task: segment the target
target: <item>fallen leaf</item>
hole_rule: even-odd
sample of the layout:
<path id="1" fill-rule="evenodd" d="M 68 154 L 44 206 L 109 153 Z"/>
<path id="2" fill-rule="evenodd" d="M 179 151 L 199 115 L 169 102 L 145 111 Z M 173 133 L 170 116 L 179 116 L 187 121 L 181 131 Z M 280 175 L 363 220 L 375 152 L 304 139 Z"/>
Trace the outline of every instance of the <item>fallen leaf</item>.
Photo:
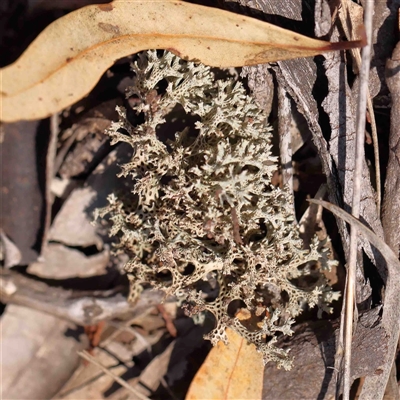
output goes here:
<path id="1" fill-rule="evenodd" d="M 116 177 L 120 170 L 119 165 L 129 161 L 132 154 L 132 148 L 128 145 L 123 146 L 118 146 L 99 164 L 86 181 L 84 187 L 74 189 L 61 208 L 55 217 L 49 233 L 49 240 L 76 247 L 86 247 L 94 245 L 100 250 L 103 246 L 103 241 L 112 240 L 107 237 L 102 238 L 100 234 L 101 226 L 92 224 L 94 209 L 104 207 L 107 203 L 105 199 L 109 193 L 114 193 L 119 190 L 127 190 L 128 186 L 128 182 Z"/>
<path id="2" fill-rule="evenodd" d="M 19 264 L 22 258 L 21 252 L 20 251 L 13 241 L 8 238 L 0 227 L 0 249 L 1 247 L 0 253 L 2 253 L 4 266 L 6 268 L 10 268 Z"/>
<path id="3" fill-rule="evenodd" d="M 28 266 L 27 272 L 43 278 L 52 279 L 82 278 L 96 276 L 106 274 L 109 261 L 109 250 L 104 250 L 97 254 L 91 256 L 87 256 L 81 251 L 56 243 L 49 243 L 45 248 L 42 255 L 43 261 L 34 262 Z"/>
<path id="4" fill-rule="evenodd" d="M 56 165 L 59 175 L 63 178 L 67 178 L 76 177 L 80 175 L 87 175 L 89 170 L 98 162 L 99 154 L 103 148 L 103 153 L 107 154 L 109 150 L 107 146 L 108 137 L 104 134 L 105 130 L 110 126 L 111 121 L 103 118 L 88 118 L 77 124 L 72 126 L 70 130 L 72 134 L 69 139 L 63 147 L 63 153 L 57 156 Z"/>
<path id="5" fill-rule="evenodd" d="M 0 326 L 2 347 L 1 352 L 2 373 L 1 384 L 1 398 L 14 399 L 43 399 L 52 398 L 55 392 L 62 382 L 74 372 L 78 361 L 77 351 L 82 349 L 82 343 L 71 335 L 64 334 L 71 329 L 71 323 L 46 313 L 30 308 L 14 304 L 8 304 L 0 320 Z M 63 360 L 57 363 L 53 360 Z"/>
<path id="6" fill-rule="evenodd" d="M 67 199 L 59 212 L 56 216 L 49 232 L 49 240 L 59 242 L 69 246 L 82 247 L 88 247 L 94 245 L 100 250 L 103 246 L 103 242 L 95 226 L 91 223 L 93 219 L 92 215 L 88 212 L 89 206 L 95 201 L 97 193 L 90 186 L 82 188 L 76 188 Z"/>
<path id="7" fill-rule="evenodd" d="M 139 392 L 143 393 L 147 396 L 151 396 L 152 392 L 155 392 L 160 384 L 164 375 L 167 373 L 172 353 L 175 347 L 176 341 L 172 341 L 168 346 L 162 353 L 152 359 L 152 360 L 147 366 L 141 374 L 136 385 L 134 385 L 135 389 Z"/>
<path id="8" fill-rule="evenodd" d="M 104 72 L 118 59 L 146 49 L 168 49 L 180 57 L 198 61 L 214 67 L 229 67 L 251 65 L 292 58 L 313 56 L 324 52 L 358 47 L 362 45 L 361 41 L 333 43 L 312 39 L 270 24 L 245 16 L 218 9 L 172 0 L 155 1 L 149 0 L 138 0 L 126 1 L 116 0 L 112 3 L 88 6 L 70 13 L 50 24 L 33 42 L 16 62 L 0 70 L 2 83 L 0 116 L 2 120 L 8 122 L 24 119 L 37 119 L 46 117 L 71 105 L 89 93 Z"/>
<path id="9" fill-rule="evenodd" d="M 221 341 L 212 349 L 193 380 L 186 396 L 186 400 L 200 400 L 211 399 L 215 400 L 226 399 L 261 399 L 262 395 L 263 373 L 264 368 L 261 354 L 257 352 L 254 344 L 247 344 L 246 340 L 232 330 L 227 329 L 226 333 L 229 341 L 228 345 L 223 344 Z"/>

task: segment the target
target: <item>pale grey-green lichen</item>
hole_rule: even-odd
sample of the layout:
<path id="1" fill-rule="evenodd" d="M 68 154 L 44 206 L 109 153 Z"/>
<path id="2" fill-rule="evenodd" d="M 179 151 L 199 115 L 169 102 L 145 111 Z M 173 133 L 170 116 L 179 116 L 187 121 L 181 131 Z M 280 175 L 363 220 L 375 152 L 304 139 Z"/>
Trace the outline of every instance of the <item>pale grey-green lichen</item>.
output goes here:
<path id="1" fill-rule="evenodd" d="M 133 69 L 136 75 L 134 85 L 128 92 L 134 104 L 133 109 L 145 121 L 135 126 L 128 122 L 125 109 L 119 108 L 120 121 L 112 125 L 108 132 L 113 143 L 126 142 L 135 150 L 132 160 L 123 166 L 121 175 L 132 178 L 132 193 L 121 197 L 110 194 L 108 207 L 96 212 L 102 217 L 109 213 L 113 225 L 110 234 L 119 236 L 119 247 L 132 257 L 125 267 L 131 282 L 131 299 L 135 300 L 140 293 L 141 284 L 148 283 L 170 295 L 185 299 L 190 314 L 208 310 L 216 317 L 216 327 L 206 336 L 214 345 L 220 340 L 226 342 L 225 328 L 229 327 L 257 346 L 265 361 L 275 361 L 279 367 L 290 368 L 291 361 L 286 352 L 274 346 L 278 335 L 291 335 L 291 325 L 307 304 L 329 312 L 329 303 L 336 298 L 320 269 L 329 268 L 328 249 L 315 238 L 307 251 L 303 249 L 293 214 L 290 194 L 270 184 L 277 160 L 271 153 L 271 135 L 265 117 L 240 83 L 227 80 L 215 80 L 209 67 L 184 61 L 168 52 L 159 57 L 154 50 L 141 54 Z M 192 130 L 188 128 L 173 133 L 176 138 L 165 144 L 157 135 L 166 118 L 177 107 L 198 118 Z M 228 306 L 238 299 L 247 318 L 241 319 L 229 312 Z M 203 292 L 204 281 L 219 289 L 217 296 L 210 301 Z"/>

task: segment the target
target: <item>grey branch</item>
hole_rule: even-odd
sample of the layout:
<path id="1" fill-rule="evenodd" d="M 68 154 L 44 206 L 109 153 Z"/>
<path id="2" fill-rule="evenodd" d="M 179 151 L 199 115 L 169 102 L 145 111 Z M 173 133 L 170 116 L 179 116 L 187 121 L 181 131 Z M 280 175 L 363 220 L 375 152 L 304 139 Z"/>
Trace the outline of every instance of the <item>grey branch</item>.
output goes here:
<path id="1" fill-rule="evenodd" d="M 44 283 L 27 277 L 12 271 L 2 271 L 0 278 L 0 295 L 2 303 L 11 303 L 21 305 L 41 311 L 75 323 L 79 325 L 93 325 L 103 320 L 109 320 L 127 312 L 139 314 L 146 308 L 159 304 L 163 298 L 163 294 L 154 290 L 144 291 L 139 300 L 135 305 L 130 304 L 123 293 L 113 290 L 104 291 L 82 292 L 63 289 L 59 287 L 51 287 Z"/>

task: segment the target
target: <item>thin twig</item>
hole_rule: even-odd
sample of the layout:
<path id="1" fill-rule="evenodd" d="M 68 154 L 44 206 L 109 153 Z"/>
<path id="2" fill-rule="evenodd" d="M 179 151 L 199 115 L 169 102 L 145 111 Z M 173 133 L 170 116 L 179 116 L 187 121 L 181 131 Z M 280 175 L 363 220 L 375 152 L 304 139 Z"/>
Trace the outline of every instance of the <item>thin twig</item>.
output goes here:
<path id="1" fill-rule="evenodd" d="M 371 129 L 373 144 L 374 154 L 375 170 L 376 178 L 375 176 L 376 192 L 376 201 L 378 217 L 380 215 L 381 205 L 381 178 L 380 167 L 379 146 L 376 123 L 375 114 L 369 90 L 367 86 L 367 108 L 369 113 Z M 344 0 L 346 1 L 342 1 L 342 5 L 341 12 L 339 14 L 342 26 L 348 40 L 353 40 L 357 37 L 353 34 L 355 30 L 349 29 L 347 23 L 349 14 L 348 5 L 348 0 Z M 351 52 L 355 61 L 358 70 L 361 71 L 361 67 L 362 63 L 360 49 L 352 49 Z M 371 29 L 371 41 L 372 39 L 372 27 Z M 365 131 L 365 125 L 364 128 Z"/>
<path id="2" fill-rule="evenodd" d="M 362 51 L 362 61 L 360 69 L 360 82 L 357 112 L 356 135 L 356 145 L 355 164 L 353 180 L 352 215 L 358 219 L 360 214 L 361 184 L 362 168 L 364 157 L 364 149 L 365 127 L 369 77 L 371 51 L 372 31 L 372 17 L 374 6 L 374 0 L 367 0 L 365 3 L 364 18 L 367 40 L 367 44 Z M 353 324 L 355 301 L 356 271 L 358 234 L 358 229 L 352 224 L 350 236 L 350 251 L 348 263 L 348 270 L 346 294 L 345 328 L 344 335 L 344 377 L 343 400 L 349 400 L 350 396 L 351 382 L 351 350 L 353 331 Z"/>
<path id="3" fill-rule="evenodd" d="M 149 398 L 138 391 L 133 387 L 128 384 L 127 382 L 116 375 L 107 368 L 100 363 L 93 357 L 85 351 L 80 351 L 79 350 L 78 355 L 88 361 L 100 368 L 104 373 L 111 377 L 120 385 L 125 388 L 137 397 L 134 397 L 141 400 L 150 400 Z"/>
<path id="4" fill-rule="evenodd" d="M 376 192 L 376 198 L 377 210 L 378 216 L 380 216 L 381 208 L 381 179 L 380 164 L 379 147 L 375 115 L 371 98 L 368 92 L 367 101 L 367 105 L 369 113 L 371 129 L 373 142 L 374 156 L 375 166 L 375 170 L 376 178 L 375 176 Z"/>
<path id="5" fill-rule="evenodd" d="M 120 316 L 125 313 L 130 312 L 134 316 L 141 314 L 150 307 L 159 304 L 163 296 L 162 292 L 147 290 L 143 292 L 139 300 L 133 305 L 127 301 L 126 296 L 121 292 L 126 289 L 123 286 L 103 291 L 76 291 L 63 289 L 59 287 L 51 287 L 43 282 L 35 280 L 11 270 L 0 269 L 0 296 L 3 303 L 17 304 L 43 312 L 75 323 L 81 325 L 95 324 L 103 320 L 109 320 Z"/>

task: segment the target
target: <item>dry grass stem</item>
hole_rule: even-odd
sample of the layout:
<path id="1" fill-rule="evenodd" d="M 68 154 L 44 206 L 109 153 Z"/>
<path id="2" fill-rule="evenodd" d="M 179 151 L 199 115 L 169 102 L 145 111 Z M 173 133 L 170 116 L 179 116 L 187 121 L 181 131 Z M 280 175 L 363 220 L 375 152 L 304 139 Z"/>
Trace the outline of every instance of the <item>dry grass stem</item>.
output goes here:
<path id="1" fill-rule="evenodd" d="M 371 97 L 367 86 L 367 108 L 369 113 L 374 153 L 375 172 L 376 198 L 376 202 L 378 215 L 380 215 L 381 205 L 381 176 L 380 165 L 379 146 L 376 123 L 375 114 Z M 352 40 L 355 38 L 354 31 L 347 23 L 349 11 L 348 0 L 342 1 L 342 8 L 339 16 L 344 31 L 348 40 Z M 361 71 L 362 62 L 360 49 L 352 49 L 351 52 L 357 67 L 358 71 Z M 371 38 L 372 36 L 372 27 L 371 29 Z"/>
<path id="2" fill-rule="evenodd" d="M 100 363 L 93 357 L 88 353 L 85 351 L 81 351 L 77 353 L 79 354 L 78 355 L 86 360 L 100 368 L 104 373 L 113 378 L 116 382 L 129 391 L 134 395 L 136 399 L 145 400 L 149 400 L 149 398 L 144 395 L 128 384 L 127 382 L 116 375 L 107 368 Z"/>
<path id="3" fill-rule="evenodd" d="M 400 262 L 397 257 L 388 245 L 372 231 L 355 218 L 337 206 L 325 201 L 317 200 L 308 200 L 312 203 L 319 204 L 333 213 L 358 230 L 366 239 L 380 251 L 387 263 L 390 280 L 389 279 L 386 286 L 385 301 L 381 321 L 382 325 L 386 331 L 387 342 L 385 361 L 382 365 L 381 373 L 368 376 L 366 376 L 361 393 L 359 397 L 360 400 L 367 400 L 384 399 L 385 390 L 395 357 L 400 333 L 400 311 L 398 294 L 400 290 Z"/>
<path id="4" fill-rule="evenodd" d="M 353 181 L 352 214 L 355 218 L 359 218 L 360 212 L 361 184 L 362 168 L 364 157 L 364 149 L 365 127 L 369 77 L 372 37 L 372 19 L 374 4 L 374 0 L 368 0 L 365 2 L 364 15 L 364 23 L 366 31 L 367 41 L 367 45 L 363 48 L 361 64 L 359 71 L 360 81 L 357 111 L 356 136 L 356 145 L 355 164 Z M 343 400 L 350 400 L 351 378 L 351 350 L 353 331 L 353 324 L 355 303 L 356 283 L 356 269 L 357 257 L 358 229 L 352 224 L 350 236 L 350 248 L 347 272 L 347 281 L 345 307 L 344 353 Z"/>

